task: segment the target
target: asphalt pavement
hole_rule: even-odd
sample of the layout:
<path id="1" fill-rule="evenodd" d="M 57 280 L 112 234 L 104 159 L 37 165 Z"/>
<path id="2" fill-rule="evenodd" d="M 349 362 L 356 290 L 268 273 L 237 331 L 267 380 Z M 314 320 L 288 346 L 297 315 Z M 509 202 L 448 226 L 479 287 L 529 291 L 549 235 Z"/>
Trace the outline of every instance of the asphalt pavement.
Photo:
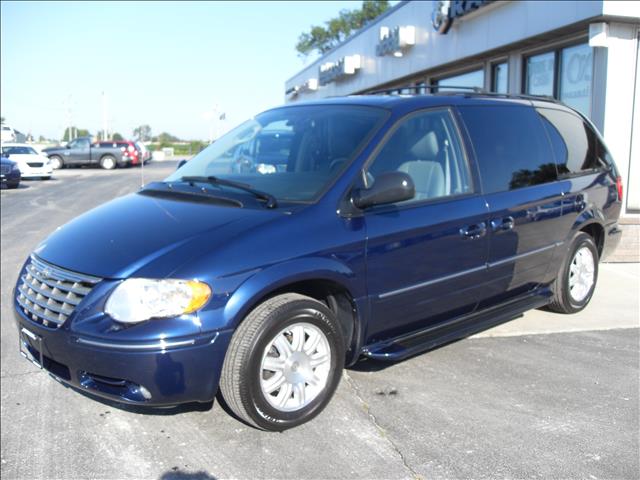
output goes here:
<path id="1" fill-rule="evenodd" d="M 284 433 L 264 433 L 248 427 L 231 417 L 218 402 L 160 410 L 139 409 L 94 399 L 60 384 L 19 356 L 17 332 L 11 312 L 11 291 L 22 261 L 47 234 L 76 216 L 111 199 L 137 190 L 141 183 L 164 178 L 176 167 L 172 161 L 145 165 L 143 180 L 140 168 L 108 171 L 87 168 L 58 171 L 53 180 L 23 182 L 21 189 L 0 191 L 1 263 L 0 329 L 1 361 L 1 475 L 3 479 L 131 479 L 285 478 L 290 479 L 369 478 L 534 478 L 639 479 L 639 318 L 640 266 L 636 264 L 603 264 L 593 303 L 582 313 L 566 317 L 539 310 L 483 333 L 393 365 L 365 361 L 346 371 L 336 394 L 326 410 L 312 422 Z"/>

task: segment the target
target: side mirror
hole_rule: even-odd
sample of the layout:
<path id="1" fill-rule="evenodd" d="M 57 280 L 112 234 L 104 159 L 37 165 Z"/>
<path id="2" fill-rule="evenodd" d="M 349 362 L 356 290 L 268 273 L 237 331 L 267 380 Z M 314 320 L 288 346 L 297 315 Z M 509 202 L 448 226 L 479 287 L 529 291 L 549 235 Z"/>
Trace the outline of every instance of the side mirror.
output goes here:
<path id="1" fill-rule="evenodd" d="M 187 160 L 185 159 L 183 159 L 179 161 L 177 165 L 176 170 L 180 168 L 185 164 L 187 163 Z"/>
<path id="2" fill-rule="evenodd" d="M 360 209 L 364 209 L 373 206 L 394 203 L 412 199 L 415 195 L 415 186 L 413 180 L 408 174 L 397 171 L 382 173 L 376 177 L 374 183 L 370 188 L 357 190 L 352 193 L 352 201 L 355 206 Z"/>
<path id="3" fill-rule="evenodd" d="M 68 143 L 65 147 L 67 149 L 71 149 L 71 147 Z"/>

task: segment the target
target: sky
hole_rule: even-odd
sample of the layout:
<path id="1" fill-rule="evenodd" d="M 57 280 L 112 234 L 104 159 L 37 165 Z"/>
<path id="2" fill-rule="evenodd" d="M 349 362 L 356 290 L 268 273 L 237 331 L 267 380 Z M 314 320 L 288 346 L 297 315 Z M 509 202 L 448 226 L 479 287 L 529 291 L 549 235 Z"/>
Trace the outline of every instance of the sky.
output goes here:
<path id="1" fill-rule="evenodd" d="M 133 129 L 142 124 L 150 125 L 154 136 L 165 131 L 184 139 L 208 139 L 212 132 L 215 136 L 264 110 L 284 103 L 284 82 L 306 65 L 294 49 L 298 36 L 314 24 L 320 24 L 337 15 L 340 10 L 359 8 L 361 1 L 246 2 L 34 2 L 2 1 L 0 5 L 0 112 L 7 124 L 24 133 L 59 139 L 68 125 L 69 109 L 73 125 L 96 133 L 103 128 L 103 95 L 105 91 L 109 130 L 130 138 Z M 210 118 L 225 112 L 226 120 L 214 124 Z"/>

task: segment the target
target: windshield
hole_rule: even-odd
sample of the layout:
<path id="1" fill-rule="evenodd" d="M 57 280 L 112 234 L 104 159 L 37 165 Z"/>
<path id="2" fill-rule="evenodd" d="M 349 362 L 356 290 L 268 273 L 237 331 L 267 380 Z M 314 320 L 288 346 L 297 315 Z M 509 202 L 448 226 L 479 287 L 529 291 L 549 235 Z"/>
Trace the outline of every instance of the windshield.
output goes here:
<path id="1" fill-rule="evenodd" d="M 279 200 L 290 201 L 310 201 L 316 198 L 343 170 L 385 117 L 385 110 L 371 107 L 331 105 L 290 107 L 268 111 L 238 126 L 197 155 L 165 180 L 167 182 L 178 182 L 184 177 L 213 177 L 240 182 L 254 189 L 270 194 Z"/>
<path id="2" fill-rule="evenodd" d="M 34 149 L 30 147 L 16 146 L 7 146 L 2 148 L 2 152 L 6 155 L 26 154 L 27 155 L 36 155 L 38 154 Z"/>

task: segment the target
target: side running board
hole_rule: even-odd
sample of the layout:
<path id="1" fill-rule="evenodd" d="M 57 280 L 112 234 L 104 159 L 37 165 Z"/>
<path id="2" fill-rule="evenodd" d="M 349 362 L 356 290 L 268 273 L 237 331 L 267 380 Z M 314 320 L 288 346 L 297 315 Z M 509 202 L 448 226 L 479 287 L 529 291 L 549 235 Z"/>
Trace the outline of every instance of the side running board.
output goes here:
<path id="1" fill-rule="evenodd" d="M 384 361 L 399 361 L 432 349 L 436 347 L 471 335 L 522 316 L 528 310 L 541 307 L 549 303 L 552 293 L 549 289 L 545 288 L 492 308 L 446 321 L 398 338 L 365 347 L 362 354 L 369 358 Z"/>

